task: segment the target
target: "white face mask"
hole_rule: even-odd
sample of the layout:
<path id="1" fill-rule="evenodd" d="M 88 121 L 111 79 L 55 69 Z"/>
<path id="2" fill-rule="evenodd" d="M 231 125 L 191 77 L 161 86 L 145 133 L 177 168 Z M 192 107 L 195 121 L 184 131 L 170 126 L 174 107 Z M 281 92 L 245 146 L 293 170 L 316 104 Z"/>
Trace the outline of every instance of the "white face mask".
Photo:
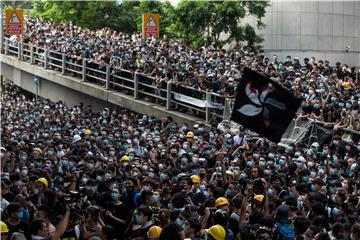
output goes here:
<path id="1" fill-rule="evenodd" d="M 23 177 L 27 176 L 28 172 L 28 170 L 24 169 L 20 171 L 20 172 Z"/>

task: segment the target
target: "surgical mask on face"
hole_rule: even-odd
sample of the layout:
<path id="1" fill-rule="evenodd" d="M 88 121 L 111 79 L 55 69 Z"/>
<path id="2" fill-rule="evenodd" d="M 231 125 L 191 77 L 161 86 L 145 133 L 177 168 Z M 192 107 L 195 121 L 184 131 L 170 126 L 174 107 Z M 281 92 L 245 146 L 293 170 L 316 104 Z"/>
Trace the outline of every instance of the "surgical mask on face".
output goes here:
<path id="1" fill-rule="evenodd" d="M 183 220 L 179 219 L 178 217 L 175 222 L 178 226 L 182 227 L 184 223 Z"/>
<path id="2" fill-rule="evenodd" d="M 318 189 L 313 183 L 311 186 L 311 191 L 313 191 L 314 192 L 318 190 Z"/>
<path id="3" fill-rule="evenodd" d="M 203 194 L 206 199 L 209 198 L 210 194 L 208 191 L 205 190 L 204 189 Z"/>
<path id="4" fill-rule="evenodd" d="M 16 181 L 15 184 L 15 186 L 20 187 L 22 185 L 22 181 L 20 180 L 21 181 Z"/>
<path id="5" fill-rule="evenodd" d="M 20 171 L 20 172 L 23 177 L 27 176 L 28 172 L 28 170 L 24 169 Z"/>
<path id="6" fill-rule="evenodd" d="M 302 169 L 304 167 L 304 163 L 300 162 L 297 162 L 296 164 L 298 169 Z"/>
<path id="7" fill-rule="evenodd" d="M 185 164 L 189 163 L 188 162 L 187 158 L 181 158 L 181 163 L 185 165 Z"/>
<path id="8" fill-rule="evenodd" d="M 281 159 L 279 161 L 279 165 L 282 166 L 286 165 L 285 164 L 285 160 Z"/>
<path id="9" fill-rule="evenodd" d="M 159 196 L 157 195 L 153 195 L 153 203 L 156 204 L 159 202 Z"/>
<path id="10" fill-rule="evenodd" d="M 246 165 L 248 165 L 246 166 L 250 168 L 253 167 L 253 162 L 251 161 L 247 161 Z"/>
<path id="11" fill-rule="evenodd" d="M 134 218 L 135 223 L 138 225 L 140 225 L 142 222 L 142 216 L 138 215 L 135 215 Z"/>
<path id="12" fill-rule="evenodd" d="M 117 201 L 119 198 L 119 193 L 116 193 L 114 191 L 111 195 L 113 201 Z"/>

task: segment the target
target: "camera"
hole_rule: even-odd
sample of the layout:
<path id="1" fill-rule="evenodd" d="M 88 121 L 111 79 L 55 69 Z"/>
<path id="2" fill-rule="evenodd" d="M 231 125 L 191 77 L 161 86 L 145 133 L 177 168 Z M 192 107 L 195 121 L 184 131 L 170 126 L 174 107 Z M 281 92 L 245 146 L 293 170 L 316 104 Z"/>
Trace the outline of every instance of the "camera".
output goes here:
<path id="1" fill-rule="evenodd" d="M 79 192 L 74 191 L 70 191 L 69 193 L 64 195 L 64 202 L 67 204 L 76 203 L 80 202 L 83 198 L 83 194 Z"/>

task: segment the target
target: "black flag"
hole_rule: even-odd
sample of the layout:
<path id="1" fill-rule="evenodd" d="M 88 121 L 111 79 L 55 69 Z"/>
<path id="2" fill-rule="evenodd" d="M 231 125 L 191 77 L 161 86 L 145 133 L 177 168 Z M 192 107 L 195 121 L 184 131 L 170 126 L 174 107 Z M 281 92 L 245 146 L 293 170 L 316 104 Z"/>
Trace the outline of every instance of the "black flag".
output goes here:
<path id="1" fill-rule="evenodd" d="M 280 141 L 283 134 L 293 118 L 301 103 L 301 100 L 297 98 L 285 89 L 273 81 L 248 68 L 245 68 L 243 77 L 240 82 L 236 99 L 231 118 L 234 121 L 264 136 L 270 140 L 276 143 Z"/>

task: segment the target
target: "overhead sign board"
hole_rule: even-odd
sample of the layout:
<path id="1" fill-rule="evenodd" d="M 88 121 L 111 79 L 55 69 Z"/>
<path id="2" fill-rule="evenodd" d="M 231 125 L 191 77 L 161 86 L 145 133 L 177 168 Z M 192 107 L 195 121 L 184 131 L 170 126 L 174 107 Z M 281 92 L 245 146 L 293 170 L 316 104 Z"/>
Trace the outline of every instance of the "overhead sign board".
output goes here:
<path id="1" fill-rule="evenodd" d="M 160 25 L 160 16 L 159 14 L 151 13 L 146 13 L 142 15 L 143 24 L 142 22 L 143 29 L 142 27 L 143 37 L 150 37 L 152 36 L 159 37 Z"/>
<path id="2" fill-rule="evenodd" d="M 24 15 L 24 11 L 21 9 L 7 9 L 5 13 L 6 27 L 6 34 L 9 35 L 21 35 L 23 32 Z"/>

